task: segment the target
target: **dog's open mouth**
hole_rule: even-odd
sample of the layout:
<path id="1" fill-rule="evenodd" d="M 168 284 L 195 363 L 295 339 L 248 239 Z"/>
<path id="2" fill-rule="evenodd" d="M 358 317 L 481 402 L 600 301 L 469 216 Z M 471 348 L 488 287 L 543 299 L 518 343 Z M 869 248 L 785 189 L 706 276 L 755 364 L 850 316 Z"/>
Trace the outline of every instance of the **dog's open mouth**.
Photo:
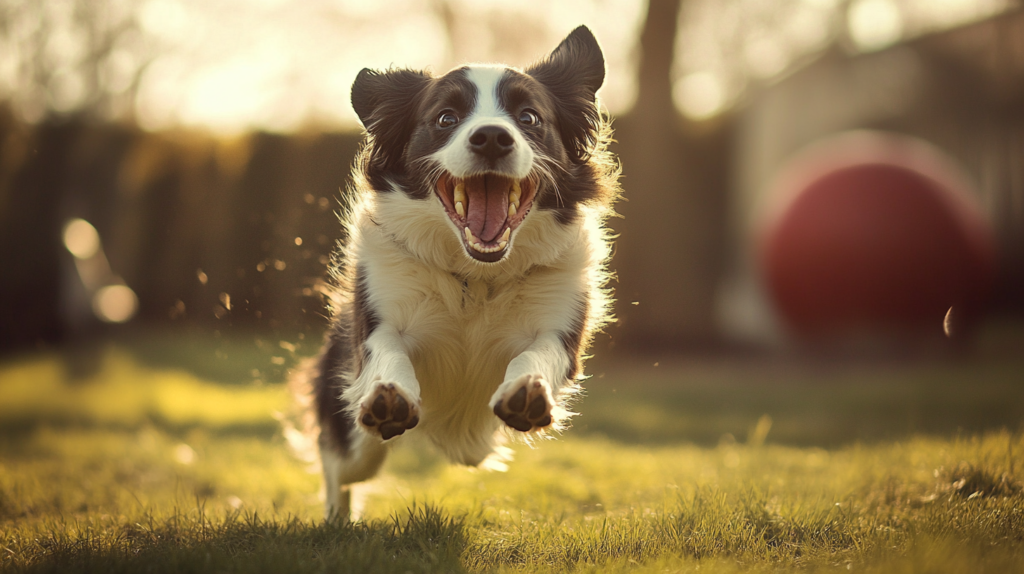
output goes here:
<path id="1" fill-rule="evenodd" d="M 463 241 L 470 256 L 482 262 L 494 262 L 500 260 L 508 249 L 512 233 L 522 222 L 529 211 L 536 193 L 536 186 L 529 178 L 519 179 L 492 173 L 488 173 L 463 178 L 457 178 L 448 174 L 442 175 L 437 182 L 436 191 L 449 217 L 462 232 Z"/>

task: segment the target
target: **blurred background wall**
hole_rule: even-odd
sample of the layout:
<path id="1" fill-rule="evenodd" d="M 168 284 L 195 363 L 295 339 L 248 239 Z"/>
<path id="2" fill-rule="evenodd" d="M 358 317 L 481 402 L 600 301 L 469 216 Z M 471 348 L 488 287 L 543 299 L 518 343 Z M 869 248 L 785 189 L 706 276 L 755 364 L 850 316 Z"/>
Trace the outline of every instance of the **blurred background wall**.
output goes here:
<path id="1" fill-rule="evenodd" d="M 941 152 L 968 182 L 963 192 L 994 239 L 992 279 L 983 304 L 970 309 L 972 324 L 1020 322 L 1024 309 L 1024 12 L 1015 0 L 573 0 L 554 2 L 471 2 L 467 0 L 326 1 L 122 0 L 108 2 L 0 0 L 0 353 L 154 331 L 270 334 L 287 339 L 321 332 L 325 324 L 320 293 L 331 251 L 341 235 L 335 216 L 361 132 L 347 100 L 350 84 L 361 67 L 428 67 L 439 74 L 463 61 L 500 61 L 523 66 L 546 54 L 576 24 L 591 25 L 607 52 L 609 80 L 600 94 L 614 121 L 627 198 L 612 225 L 619 234 L 615 258 L 618 322 L 599 343 L 610 353 L 632 354 L 778 348 L 797 338 L 767 288 L 759 261 L 759 230 L 771 208 L 773 183 L 804 148 L 855 129 L 912 136 Z"/>

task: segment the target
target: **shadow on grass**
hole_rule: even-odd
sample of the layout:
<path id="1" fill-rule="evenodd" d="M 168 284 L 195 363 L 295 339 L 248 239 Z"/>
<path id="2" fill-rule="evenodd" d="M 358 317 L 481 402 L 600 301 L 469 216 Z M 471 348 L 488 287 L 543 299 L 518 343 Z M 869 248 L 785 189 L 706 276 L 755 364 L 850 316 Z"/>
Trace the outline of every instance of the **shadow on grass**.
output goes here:
<path id="1" fill-rule="evenodd" d="M 47 537 L 23 542 L 25 546 L 14 550 L 19 559 L 12 560 L 1 570 L 12 572 L 110 573 L 129 572 L 263 572 L 416 573 L 465 572 L 460 559 L 468 543 L 463 519 L 448 516 L 434 507 L 412 507 L 405 515 L 354 524 L 308 523 L 294 518 L 265 520 L 257 514 L 233 514 L 220 521 L 211 521 L 202 509 L 159 519 L 154 518 L 100 528 L 58 523 L 47 529 Z"/>
<path id="2" fill-rule="evenodd" d="M 851 444 L 898 440 L 921 434 L 945 437 L 1021 428 L 1024 423 L 1024 364 L 963 364 L 841 365 L 831 368 L 813 368 L 803 365 L 742 363 L 682 367 L 638 368 L 611 370 L 606 377 L 587 380 L 585 396 L 577 406 L 581 416 L 573 421 L 573 433 L 601 435 L 626 444 L 669 444 L 685 442 L 708 446 L 726 442 L 764 441 L 792 446 L 834 448 Z M 755 431 L 763 417 L 768 426 Z"/>
<path id="3" fill-rule="evenodd" d="M 1024 418 L 1024 363 L 1019 359 L 992 361 L 924 361 L 819 364 L 792 360 L 679 360 L 662 364 L 596 360 L 588 367 L 597 376 L 585 382 L 584 398 L 574 407 L 582 415 L 574 419 L 571 435 L 599 435 L 624 444 L 696 444 L 708 447 L 723 442 L 767 442 L 792 446 L 834 448 L 856 443 L 891 441 L 922 434 L 944 437 L 1023 428 Z M 232 338 L 167 336 L 140 336 L 117 352 L 94 353 L 98 370 L 91 378 L 73 381 L 62 378 L 57 355 L 19 368 L 20 381 L 0 381 L 0 407 L 12 397 L 21 401 L 16 408 L 0 409 L 0 432 L 10 436 L 26 435 L 41 427 L 77 429 L 134 430 L 149 424 L 179 438 L 198 428 L 218 436 L 249 436 L 268 440 L 281 432 L 270 414 L 287 408 L 288 400 L 282 386 L 264 383 L 282 379 L 303 353 L 313 353 L 316 342 L 308 338 L 301 347 L 288 341 L 258 340 L 263 345 Z M 56 380 L 45 386 L 35 380 L 44 375 Z M 186 373 L 204 373 L 199 379 Z"/>
<path id="4" fill-rule="evenodd" d="M 313 336 L 299 340 L 295 335 L 275 337 L 272 333 L 254 334 L 250 337 L 226 337 L 212 336 L 207 332 L 191 332 L 187 338 L 175 333 L 149 332 L 132 340 L 122 339 L 116 342 L 142 364 L 154 369 L 183 369 L 205 380 L 214 381 L 227 386 L 246 386 L 257 380 L 272 383 L 283 383 L 288 377 L 288 369 L 294 367 L 301 358 L 316 354 L 321 343 L 320 336 Z"/>
<path id="5" fill-rule="evenodd" d="M 269 440 L 281 435 L 282 429 L 280 422 L 269 418 L 265 421 L 246 423 L 233 423 L 213 425 L 201 422 L 187 423 L 172 422 L 158 416 L 149 416 L 137 422 L 101 421 L 84 414 L 79 417 L 62 415 L 58 416 L 50 416 L 31 413 L 21 417 L 0 418 L 0 435 L 14 443 L 28 439 L 42 429 L 65 431 L 102 431 L 135 433 L 145 428 L 154 428 L 173 438 L 183 439 L 196 431 L 201 431 L 204 435 L 216 438 L 242 437 Z"/>

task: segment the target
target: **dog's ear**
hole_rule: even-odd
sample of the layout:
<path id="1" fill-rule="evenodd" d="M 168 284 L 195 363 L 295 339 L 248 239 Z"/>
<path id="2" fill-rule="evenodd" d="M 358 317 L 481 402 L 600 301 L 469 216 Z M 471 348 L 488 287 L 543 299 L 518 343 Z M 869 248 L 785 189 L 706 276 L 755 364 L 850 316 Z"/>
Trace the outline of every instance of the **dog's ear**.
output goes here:
<path id="1" fill-rule="evenodd" d="M 571 158 L 578 163 L 585 161 L 597 139 L 600 122 L 600 113 L 596 104 L 596 93 L 603 83 L 605 75 L 605 64 L 602 51 L 591 31 L 586 26 L 580 26 L 570 33 L 547 58 L 527 69 L 526 73 L 533 77 L 546 87 L 558 101 L 558 120 L 563 142 Z"/>
<path id="2" fill-rule="evenodd" d="M 404 69 L 381 72 L 364 68 L 357 76 L 352 87 L 351 97 L 353 108 L 366 129 L 374 138 L 375 150 L 386 165 L 400 157 L 411 135 L 414 125 L 415 101 L 424 87 L 428 84 L 430 77 L 422 72 Z"/>

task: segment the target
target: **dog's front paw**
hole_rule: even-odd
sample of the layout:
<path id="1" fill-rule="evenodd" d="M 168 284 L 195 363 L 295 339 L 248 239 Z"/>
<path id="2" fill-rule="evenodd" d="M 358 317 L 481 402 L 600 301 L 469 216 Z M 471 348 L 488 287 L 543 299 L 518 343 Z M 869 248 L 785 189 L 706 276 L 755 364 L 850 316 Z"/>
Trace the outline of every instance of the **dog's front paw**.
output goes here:
<path id="1" fill-rule="evenodd" d="M 493 412 L 510 427 L 520 431 L 525 432 L 550 426 L 552 422 L 551 414 L 553 402 L 548 386 L 544 381 L 542 376 L 537 374 L 528 374 L 506 383 L 501 386 L 496 394 L 498 398 L 493 407 Z"/>
<path id="2" fill-rule="evenodd" d="M 414 428 L 419 423 L 419 411 L 418 402 L 408 399 L 402 391 L 393 383 L 380 383 L 362 402 L 358 420 L 368 432 L 380 435 L 382 439 L 386 440 L 402 434 L 407 430 Z"/>

